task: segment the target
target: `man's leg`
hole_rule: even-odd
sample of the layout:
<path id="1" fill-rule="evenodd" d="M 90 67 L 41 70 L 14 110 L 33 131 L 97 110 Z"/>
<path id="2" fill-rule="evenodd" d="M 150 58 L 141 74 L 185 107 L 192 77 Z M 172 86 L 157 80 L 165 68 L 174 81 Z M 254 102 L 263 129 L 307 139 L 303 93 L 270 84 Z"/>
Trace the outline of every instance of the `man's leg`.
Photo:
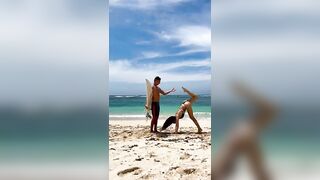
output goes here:
<path id="1" fill-rule="evenodd" d="M 156 107 L 157 111 L 156 112 L 156 117 L 154 127 L 154 132 L 158 132 L 157 129 L 158 118 L 159 118 L 160 107 L 159 102 Z"/>
<path id="2" fill-rule="evenodd" d="M 153 126 L 155 121 L 156 115 L 156 110 L 155 103 L 152 103 L 152 109 L 151 107 L 152 113 L 151 128 L 150 132 L 153 132 Z"/>

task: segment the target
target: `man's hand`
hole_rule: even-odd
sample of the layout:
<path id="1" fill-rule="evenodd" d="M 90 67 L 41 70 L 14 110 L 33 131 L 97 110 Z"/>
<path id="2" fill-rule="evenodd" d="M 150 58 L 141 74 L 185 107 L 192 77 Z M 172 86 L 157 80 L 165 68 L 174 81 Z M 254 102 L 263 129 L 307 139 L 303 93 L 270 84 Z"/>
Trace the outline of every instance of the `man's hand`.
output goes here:
<path id="1" fill-rule="evenodd" d="M 159 88 L 160 93 L 163 95 L 167 95 L 171 93 L 171 92 L 175 92 L 176 90 L 177 89 L 173 88 L 169 91 L 164 92 L 164 91 Z"/>

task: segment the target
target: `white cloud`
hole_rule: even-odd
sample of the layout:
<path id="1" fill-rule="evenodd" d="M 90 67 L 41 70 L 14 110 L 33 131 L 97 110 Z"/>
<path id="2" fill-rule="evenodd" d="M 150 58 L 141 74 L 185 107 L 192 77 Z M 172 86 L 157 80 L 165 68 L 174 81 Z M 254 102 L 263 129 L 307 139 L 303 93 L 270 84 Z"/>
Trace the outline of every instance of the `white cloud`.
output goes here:
<path id="1" fill-rule="evenodd" d="M 142 54 L 142 58 L 145 59 L 154 58 L 163 56 L 163 54 L 159 52 L 151 51 L 145 51 L 140 54 Z"/>
<path id="2" fill-rule="evenodd" d="M 319 62 L 320 54 L 317 48 L 320 44 L 317 19 L 319 19 L 319 1 L 308 0 L 304 1 L 292 0 L 281 0 L 283 1 L 271 0 L 256 1 L 250 0 L 233 0 L 229 1 L 216 1 L 212 7 L 214 10 L 212 13 L 212 24 L 214 24 L 214 29 L 212 46 L 213 58 L 215 100 L 225 98 L 226 87 L 228 80 L 235 78 L 242 79 L 249 82 L 251 84 L 256 85 L 262 90 L 278 101 L 289 102 L 308 102 L 306 101 L 315 102 L 316 95 L 319 91 L 320 86 L 316 85 L 318 74 L 314 67 L 319 67 Z M 308 92 L 307 95 L 298 92 Z"/>
<path id="3" fill-rule="evenodd" d="M 212 51 L 214 55 L 214 63 L 219 63 L 229 65 L 237 65 L 243 63 L 260 63 L 291 62 L 304 61 L 313 62 L 320 58 L 320 54 L 317 49 L 320 43 L 318 30 L 320 25 L 316 20 L 320 18 L 319 8 L 320 2 L 311 0 L 302 1 L 280 0 L 282 1 L 272 0 L 253 1 L 251 0 L 233 0 L 229 1 L 217 1 L 211 7 L 215 9 L 212 13 L 212 24 L 214 24 L 213 42 Z"/>
<path id="4" fill-rule="evenodd" d="M 19 61 L 23 60 L 33 61 L 37 63 L 51 63 L 63 66 L 67 64 L 78 65 L 83 64 L 85 68 L 89 65 L 99 65 L 101 60 L 106 58 L 104 48 L 106 48 L 106 33 L 105 18 L 97 14 L 93 17 L 87 19 L 78 17 L 71 12 L 66 2 L 59 0 L 55 1 L 53 0 L 44 2 L 35 0 L 21 3 L 8 9 L 6 4 L 0 8 L 0 12 L 4 13 L 7 16 L 0 16 L 1 23 L 0 34 L 1 39 L 0 46 L 2 50 L 0 55 L 5 57 L 8 56 L 12 59 Z"/>
<path id="5" fill-rule="evenodd" d="M 186 2 L 191 1 L 189 0 L 110 0 L 109 3 L 111 7 L 116 7 L 132 9 L 140 9 L 145 10 L 152 9 L 160 7 L 164 7 L 173 6 Z"/>
<path id="6" fill-rule="evenodd" d="M 109 62 L 109 73 L 110 81 L 113 82 L 121 81 L 124 82 L 143 82 L 145 78 L 152 78 L 156 75 L 159 75 L 163 77 L 166 77 L 167 81 L 181 81 L 204 80 L 211 80 L 211 74 L 206 72 L 202 73 L 201 72 L 193 73 L 182 73 L 178 72 L 174 73 L 169 71 L 177 68 L 186 67 L 211 67 L 211 63 L 210 59 L 205 59 L 203 60 L 183 61 L 171 63 L 159 64 L 152 63 L 139 66 L 134 66 L 130 61 L 126 60 L 115 60 Z"/>
<path id="7" fill-rule="evenodd" d="M 250 63 L 269 62 L 267 63 L 276 62 L 292 62 L 299 61 L 303 59 L 304 62 L 310 62 L 317 61 L 318 57 L 320 57 L 320 53 L 317 49 L 320 45 L 320 41 L 315 39 L 311 37 L 305 37 L 293 36 L 289 34 L 288 36 L 282 35 L 275 35 L 264 37 L 255 36 L 249 37 L 235 37 L 231 38 L 223 37 L 219 37 L 215 38 L 213 50 L 214 58 L 214 63 L 221 63 L 231 65 L 237 63 Z"/>
<path id="8" fill-rule="evenodd" d="M 107 8 L 96 5 L 94 11 L 83 13 L 78 5 L 76 7 L 70 1 L 58 0 L 50 0 L 46 1 L 36 0 L 30 0 L 26 1 L 0 1 L 0 80 L 2 85 L 0 98 L 1 104 L 5 103 L 34 104 L 50 103 L 59 104 L 81 104 L 78 102 L 93 103 L 104 101 L 101 97 L 105 97 L 107 69 L 107 30 L 105 13 Z"/>
<path id="9" fill-rule="evenodd" d="M 199 48 L 194 48 L 196 49 L 190 49 L 182 51 L 175 53 L 168 53 L 152 51 L 146 51 L 142 52 L 140 57 L 137 57 L 130 60 L 132 61 L 138 61 L 150 59 L 157 60 L 157 58 L 174 57 L 184 56 L 187 55 L 191 54 L 204 52 L 208 52 L 208 50 Z"/>
<path id="10" fill-rule="evenodd" d="M 210 51 L 211 47 L 211 31 L 210 27 L 205 26 L 193 25 L 184 25 L 170 31 L 171 32 L 166 32 L 156 33 L 159 37 L 160 38 L 167 41 L 177 41 L 181 47 L 185 47 L 193 50 L 204 51 Z"/>
<path id="11" fill-rule="evenodd" d="M 141 40 L 142 41 L 138 41 L 134 44 L 139 45 L 146 45 L 151 44 L 151 41 Z"/>
<path id="12" fill-rule="evenodd" d="M 264 16 L 279 16 L 287 14 L 297 14 L 301 15 L 303 14 L 314 15 L 319 14 L 319 8 L 320 2 L 313 0 L 303 0 L 305 1 L 297 0 L 262 0 L 258 1 L 250 0 L 237 0 L 225 1 L 222 0 L 213 2 L 212 8 L 214 9 L 212 18 L 216 20 L 224 18 L 229 18 L 241 16 L 246 15 L 250 15 L 248 14 L 259 16 L 263 15 Z"/>
<path id="13" fill-rule="evenodd" d="M 141 57 L 134 58 L 133 60 L 141 60 L 157 58 L 170 57 L 182 56 L 201 52 L 210 52 L 211 50 L 211 30 L 210 28 L 206 26 L 194 25 L 185 25 L 169 31 L 167 32 L 163 31 L 159 33 L 155 32 L 151 32 L 154 34 L 159 38 L 165 41 L 173 42 L 177 42 L 179 47 L 182 47 L 186 49 L 182 51 L 175 53 L 170 53 L 151 51 L 145 51 L 141 53 Z"/>

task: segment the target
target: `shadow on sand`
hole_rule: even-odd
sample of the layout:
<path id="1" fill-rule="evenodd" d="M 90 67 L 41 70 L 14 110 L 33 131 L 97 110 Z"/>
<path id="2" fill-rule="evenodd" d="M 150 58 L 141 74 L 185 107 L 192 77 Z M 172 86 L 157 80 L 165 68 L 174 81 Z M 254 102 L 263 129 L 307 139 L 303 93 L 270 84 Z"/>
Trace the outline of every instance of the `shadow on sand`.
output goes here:
<path id="1" fill-rule="evenodd" d="M 208 132 L 203 132 L 199 133 L 192 131 L 183 131 L 178 133 L 162 132 L 157 133 L 155 134 L 159 137 L 166 136 L 164 137 L 170 136 L 185 135 L 209 135 L 212 133 Z"/>

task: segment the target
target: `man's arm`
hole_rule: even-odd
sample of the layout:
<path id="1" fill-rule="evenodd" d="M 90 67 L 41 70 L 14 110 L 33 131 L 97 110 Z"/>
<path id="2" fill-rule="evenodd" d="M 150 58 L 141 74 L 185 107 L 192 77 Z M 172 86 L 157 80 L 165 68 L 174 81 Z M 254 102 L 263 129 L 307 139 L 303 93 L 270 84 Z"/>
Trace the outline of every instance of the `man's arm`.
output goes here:
<path id="1" fill-rule="evenodd" d="M 165 92 L 160 88 L 159 87 L 159 92 L 163 95 L 167 95 L 171 93 L 171 92 L 175 92 L 176 91 L 175 88 L 173 88 L 169 91 Z"/>

